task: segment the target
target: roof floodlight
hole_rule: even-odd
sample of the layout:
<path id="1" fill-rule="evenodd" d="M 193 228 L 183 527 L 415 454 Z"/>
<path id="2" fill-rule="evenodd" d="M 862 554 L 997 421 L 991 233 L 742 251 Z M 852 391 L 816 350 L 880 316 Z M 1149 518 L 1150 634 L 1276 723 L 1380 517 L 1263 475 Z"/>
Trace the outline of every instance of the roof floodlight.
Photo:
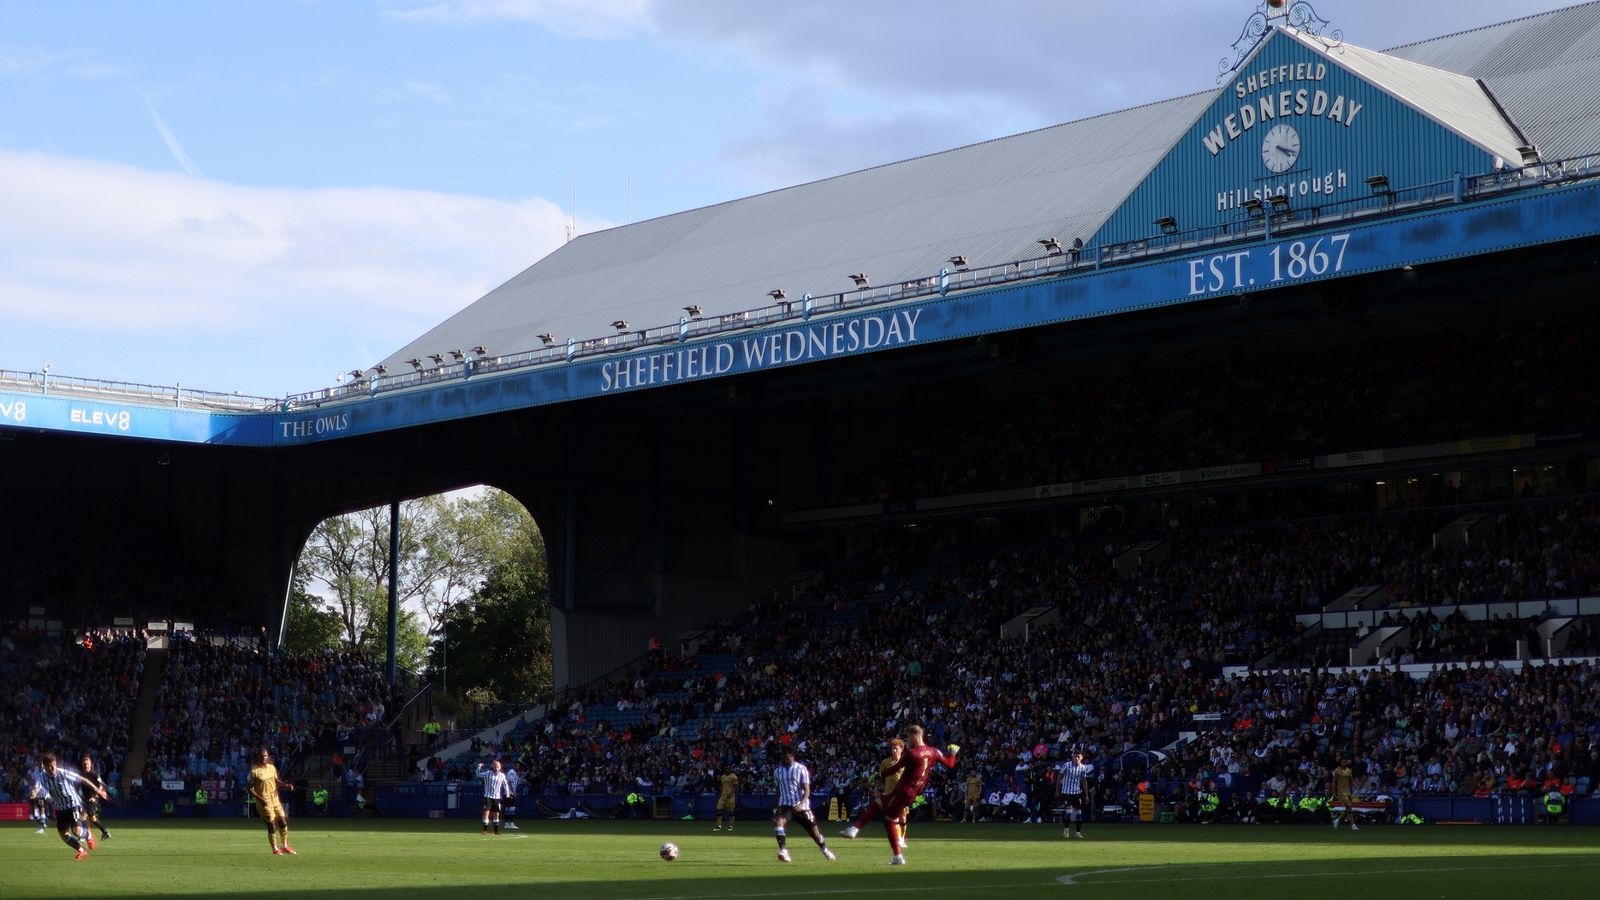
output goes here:
<path id="1" fill-rule="evenodd" d="M 1042 239 L 1037 241 L 1044 249 L 1047 255 L 1055 255 L 1063 252 L 1059 240 L 1053 237 Z"/>
<path id="2" fill-rule="evenodd" d="M 864 273 L 856 273 L 848 276 L 854 283 L 857 288 L 863 288 L 869 286 L 869 277 Z"/>
<path id="3" fill-rule="evenodd" d="M 949 263 L 959 269 L 963 269 L 967 268 L 969 264 L 967 258 L 963 255 L 956 255 L 949 258 Z"/>
<path id="4" fill-rule="evenodd" d="M 1372 176 L 1366 179 L 1365 182 L 1374 195 L 1390 193 L 1391 189 L 1389 180 L 1387 175 L 1381 174 Z"/>
<path id="5" fill-rule="evenodd" d="M 1163 216 L 1154 222 L 1163 234 L 1175 234 L 1178 230 L 1178 223 L 1175 217 L 1169 216 Z"/>

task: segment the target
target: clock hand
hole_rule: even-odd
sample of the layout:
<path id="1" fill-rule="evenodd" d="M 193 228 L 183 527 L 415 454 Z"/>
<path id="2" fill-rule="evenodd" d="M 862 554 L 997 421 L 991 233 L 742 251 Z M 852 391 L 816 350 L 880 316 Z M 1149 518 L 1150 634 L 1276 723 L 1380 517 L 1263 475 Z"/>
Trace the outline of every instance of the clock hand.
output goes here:
<path id="1" fill-rule="evenodd" d="M 1297 151 L 1291 150 L 1280 145 L 1276 145 L 1277 150 L 1287 156 L 1293 156 L 1297 155 Z"/>

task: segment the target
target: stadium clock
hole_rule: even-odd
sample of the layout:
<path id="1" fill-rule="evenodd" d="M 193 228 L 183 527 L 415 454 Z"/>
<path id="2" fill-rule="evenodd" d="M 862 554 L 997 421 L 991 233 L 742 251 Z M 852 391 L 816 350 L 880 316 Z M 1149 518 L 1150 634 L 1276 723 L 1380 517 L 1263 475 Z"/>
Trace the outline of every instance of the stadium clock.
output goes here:
<path id="1" fill-rule="evenodd" d="M 1300 136 L 1293 126 L 1286 124 L 1277 124 L 1268 131 L 1263 141 L 1262 152 L 1263 161 L 1267 168 L 1274 173 L 1283 173 L 1292 168 L 1299 159 L 1301 148 Z"/>

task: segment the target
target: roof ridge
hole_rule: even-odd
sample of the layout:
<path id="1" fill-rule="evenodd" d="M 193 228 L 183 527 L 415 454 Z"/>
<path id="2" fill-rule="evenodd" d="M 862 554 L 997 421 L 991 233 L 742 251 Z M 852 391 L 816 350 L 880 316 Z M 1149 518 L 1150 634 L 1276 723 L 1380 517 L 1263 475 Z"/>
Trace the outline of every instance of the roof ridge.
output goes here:
<path id="1" fill-rule="evenodd" d="M 997 136 L 969 143 L 868 166 L 716 202 L 617 225 L 587 233 L 578 237 L 602 233 L 620 228 L 663 220 L 810 186 L 915 161 L 949 154 L 1067 126 L 1079 124 L 1209 94 L 1221 89 L 1214 87 L 1206 89 L 1098 113 L 1017 132 Z"/>
<path id="2" fill-rule="evenodd" d="M 1380 52 L 1387 54 L 1400 50 L 1503 26 L 1566 12 L 1586 6 L 1600 5 L 1600 0 L 1587 0 L 1572 5 L 1544 11 L 1498 22 L 1490 23 L 1475 27 L 1422 39 L 1394 46 Z"/>

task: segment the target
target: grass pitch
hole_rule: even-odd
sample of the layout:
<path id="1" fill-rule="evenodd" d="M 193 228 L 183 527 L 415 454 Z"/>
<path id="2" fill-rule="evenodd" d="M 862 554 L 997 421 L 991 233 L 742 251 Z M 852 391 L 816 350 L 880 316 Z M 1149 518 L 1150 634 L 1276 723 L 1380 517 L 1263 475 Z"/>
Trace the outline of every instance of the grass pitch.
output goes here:
<path id="1" fill-rule="evenodd" d="M 916 897 L 1187 898 L 1489 898 L 1590 896 L 1600 872 L 1600 829 L 1560 827 L 1368 827 L 1357 833 L 1316 826 L 1091 826 L 1087 840 L 1063 840 L 1056 826 L 914 824 L 905 867 L 891 868 L 881 828 L 854 842 L 832 837 L 839 824 L 825 826 L 839 860 L 829 864 L 799 832 L 790 842 L 793 864 L 778 863 L 769 824 L 743 821 L 733 833 L 713 833 L 705 822 L 523 822 L 523 831 L 482 838 L 475 822 L 426 820 L 294 821 L 290 835 L 300 857 L 275 857 L 268 850 L 264 830 L 252 821 L 153 821 L 113 822 L 113 837 L 80 863 L 57 837 L 18 823 L 0 827 L 0 898 L 191 896 L 413 898 L 542 896 L 690 900 L 724 897 L 844 897 L 902 893 Z M 671 864 L 657 858 L 664 840 L 679 844 L 683 856 Z"/>

